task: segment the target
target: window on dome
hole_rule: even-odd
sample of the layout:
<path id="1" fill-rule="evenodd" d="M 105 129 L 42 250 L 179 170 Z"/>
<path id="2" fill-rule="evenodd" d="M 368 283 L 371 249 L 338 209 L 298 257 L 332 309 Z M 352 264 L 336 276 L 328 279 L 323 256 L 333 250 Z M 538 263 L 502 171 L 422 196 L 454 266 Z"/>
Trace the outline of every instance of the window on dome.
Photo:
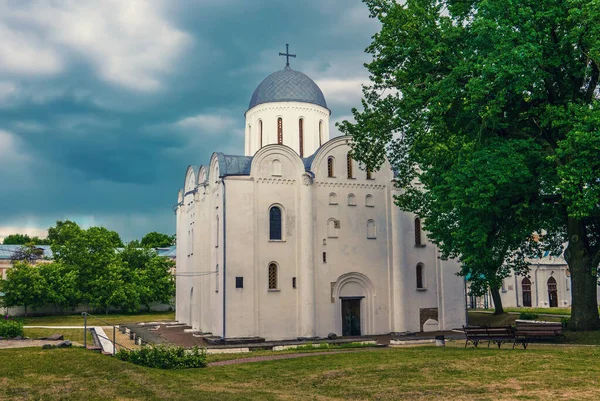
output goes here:
<path id="1" fill-rule="evenodd" d="M 304 146 L 303 135 L 303 125 L 304 119 L 300 118 L 302 119 L 299 119 L 299 156 L 302 157 L 303 157 L 303 150 Z"/>
<path id="2" fill-rule="evenodd" d="M 323 120 L 319 121 L 319 146 L 322 146 L 323 140 Z"/>
<path id="3" fill-rule="evenodd" d="M 334 177 L 334 162 L 335 162 L 334 158 L 330 156 L 327 161 L 328 173 L 328 177 Z"/>
<path id="4" fill-rule="evenodd" d="M 355 178 L 353 176 L 353 163 L 352 158 L 350 153 L 348 153 L 347 156 L 347 178 L 351 179 Z"/>
<path id="5" fill-rule="evenodd" d="M 260 148 L 262 148 L 263 144 L 263 125 L 262 120 L 259 120 L 259 132 Z"/>
<path id="6" fill-rule="evenodd" d="M 277 121 L 277 130 L 278 140 L 278 144 L 283 144 L 283 136 L 282 119 L 280 116 Z"/>

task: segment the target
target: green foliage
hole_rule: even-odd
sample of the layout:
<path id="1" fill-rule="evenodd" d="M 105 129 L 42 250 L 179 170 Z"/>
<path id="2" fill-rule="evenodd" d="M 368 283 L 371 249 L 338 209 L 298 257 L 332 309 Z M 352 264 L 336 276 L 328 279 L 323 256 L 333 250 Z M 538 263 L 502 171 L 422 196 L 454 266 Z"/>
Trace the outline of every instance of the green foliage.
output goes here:
<path id="1" fill-rule="evenodd" d="M 30 243 L 36 245 L 50 245 L 50 239 L 41 239 L 37 236 L 31 237 L 26 234 L 10 234 L 3 239 L 3 245 L 24 245 Z"/>
<path id="2" fill-rule="evenodd" d="M 519 319 L 526 320 L 536 320 L 539 316 L 539 315 L 535 313 L 525 312 L 521 312 L 519 316 Z"/>
<path id="3" fill-rule="evenodd" d="M 148 367 L 164 369 L 180 369 L 205 367 L 207 364 L 205 349 L 201 349 L 196 346 L 190 350 L 180 347 L 157 345 L 145 346 L 138 350 L 127 350 L 122 348 L 116 353 L 116 357 L 121 360 Z"/>
<path id="4" fill-rule="evenodd" d="M 0 317 L 0 337 L 5 338 L 11 338 L 24 335 L 23 327 L 23 323 L 7 315 Z"/>
<path id="5" fill-rule="evenodd" d="M 10 269 L 6 272 L 7 279 L 0 281 L 1 291 L 5 293 L 1 300 L 3 307 L 25 306 L 25 316 L 27 316 L 28 308 L 35 309 L 41 306 L 45 303 L 44 294 L 45 294 L 46 284 L 38 268 L 22 262 L 18 262 Z"/>
<path id="6" fill-rule="evenodd" d="M 175 237 L 166 234 L 155 232 L 149 232 L 142 238 L 141 243 L 143 247 L 151 248 L 168 247 L 174 245 L 175 241 Z"/>
<path id="7" fill-rule="evenodd" d="M 43 249 L 37 247 L 32 243 L 27 243 L 12 253 L 11 258 L 11 262 L 15 263 L 15 262 L 19 261 L 27 263 L 32 263 L 43 258 L 43 253 L 44 253 Z"/>
<path id="8" fill-rule="evenodd" d="M 594 0 L 534 1 L 509 2 L 496 0 L 481 1 L 429 0 L 365 0 L 372 17 L 380 20 L 381 28 L 366 51 L 374 57 L 366 66 L 371 76 L 372 84 L 363 88 L 363 111 L 353 110 L 355 123 L 344 121 L 338 128 L 354 138 L 353 156 L 371 169 L 377 169 L 387 159 L 397 173 L 396 184 L 401 189 L 395 201 L 402 209 L 420 214 L 431 239 L 439 246 L 443 257 L 459 257 L 463 265 L 462 275 L 473 277 L 472 289 L 496 288 L 511 268 L 523 275 L 527 270 L 526 257 L 536 257 L 545 249 L 561 253 L 561 243 L 569 242 L 567 256 L 573 284 L 573 324 L 582 329 L 597 327 L 596 277 L 590 274 L 600 263 L 600 113 L 599 86 L 600 66 L 600 9 Z M 534 232 L 546 234 L 537 242 L 531 239 Z"/>

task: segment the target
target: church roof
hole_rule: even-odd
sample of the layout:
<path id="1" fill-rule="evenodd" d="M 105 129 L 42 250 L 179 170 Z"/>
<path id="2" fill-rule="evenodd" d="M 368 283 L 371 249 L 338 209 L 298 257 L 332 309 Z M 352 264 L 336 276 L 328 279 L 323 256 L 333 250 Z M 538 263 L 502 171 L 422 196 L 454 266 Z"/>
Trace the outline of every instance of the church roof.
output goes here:
<path id="1" fill-rule="evenodd" d="M 23 245 L 0 245 L 0 260 L 10 260 L 13 254 L 17 251 L 23 247 Z M 41 249 L 43 250 L 42 257 L 51 259 L 53 256 L 52 251 L 49 245 L 35 245 L 35 248 Z"/>
<path id="2" fill-rule="evenodd" d="M 252 160 L 251 156 L 226 155 L 220 152 L 215 152 L 218 162 L 219 166 L 219 174 L 222 176 L 249 175 Z"/>
<path id="3" fill-rule="evenodd" d="M 254 92 L 249 104 L 249 109 L 264 103 L 277 102 L 288 102 L 295 101 L 315 104 L 327 108 L 326 100 L 322 92 L 315 82 L 306 75 L 298 71 L 293 70 L 285 66 L 284 70 L 278 71 L 270 75 L 261 82 Z"/>

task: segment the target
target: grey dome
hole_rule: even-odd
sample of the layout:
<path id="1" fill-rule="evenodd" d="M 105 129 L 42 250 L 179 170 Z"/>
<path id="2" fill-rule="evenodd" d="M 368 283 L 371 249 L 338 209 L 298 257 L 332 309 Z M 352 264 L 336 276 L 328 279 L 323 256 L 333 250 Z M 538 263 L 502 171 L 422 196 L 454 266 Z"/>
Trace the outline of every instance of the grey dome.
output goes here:
<path id="1" fill-rule="evenodd" d="M 314 81 L 306 75 L 300 72 L 295 71 L 288 67 L 281 71 L 278 71 L 270 75 L 261 82 L 254 92 L 249 104 L 249 109 L 264 103 L 294 101 L 315 104 L 327 108 L 327 105 L 323 93 Z"/>

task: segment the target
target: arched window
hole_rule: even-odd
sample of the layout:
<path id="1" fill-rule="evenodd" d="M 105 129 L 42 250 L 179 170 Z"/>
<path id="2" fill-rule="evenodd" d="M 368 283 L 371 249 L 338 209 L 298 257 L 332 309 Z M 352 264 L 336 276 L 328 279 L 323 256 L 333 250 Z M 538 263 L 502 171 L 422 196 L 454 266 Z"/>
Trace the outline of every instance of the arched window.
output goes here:
<path id="1" fill-rule="evenodd" d="M 272 175 L 275 176 L 280 176 L 282 175 L 282 171 L 281 164 L 280 160 L 276 159 L 272 161 Z"/>
<path id="2" fill-rule="evenodd" d="M 336 238 L 338 237 L 338 233 L 339 223 L 336 219 L 332 218 L 328 220 L 327 225 L 327 234 L 328 238 Z"/>
<path id="3" fill-rule="evenodd" d="M 367 168 L 366 173 L 366 179 L 368 180 L 372 180 L 373 178 L 372 170 L 369 168 Z"/>
<path id="4" fill-rule="evenodd" d="M 416 283 L 417 289 L 423 289 L 425 288 L 424 283 L 424 267 L 422 263 L 418 263 L 416 267 Z"/>
<path id="5" fill-rule="evenodd" d="M 282 213 L 281 208 L 277 206 L 270 207 L 269 216 L 269 226 L 270 232 L 269 236 L 270 240 L 282 240 Z"/>
<path id="6" fill-rule="evenodd" d="M 323 122 L 321 119 L 319 122 L 319 146 L 322 146 L 323 140 Z"/>
<path id="7" fill-rule="evenodd" d="M 282 119 L 280 116 L 277 121 L 277 132 L 278 144 L 283 144 L 283 134 Z"/>
<path id="8" fill-rule="evenodd" d="M 328 175 L 328 177 L 334 177 L 334 165 L 335 161 L 333 157 L 330 156 L 327 161 Z"/>
<path id="9" fill-rule="evenodd" d="M 417 246 L 421 246 L 422 244 L 421 231 L 421 223 L 420 218 L 416 217 L 414 221 L 415 237 L 415 245 Z"/>
<path id="10" fill-rule="evenodd" d="M 356 198 L 354 194 L 349 194 L 348 197 L 348 206 L 356 206 Z"/>
<path id="11" fill-rule="evenodd" d="M 347 178 L 351 179 L 354 178 L 353 175 L 353 163 L 352 158 L 350 153 L 348 153 L 347 156 Z"/>
<path id="12" fill-rule="evenodd" d="M 374 207 L 374 199 L 372 195 L 371 194 L 367 194 L 365 198 L 365 205 L 368 207 Z"/>
<path id="13" fill-rule="evenodd" d="M 270 263 L 268 267 L 268 289 L 271 290 L 277 290 L 278 288 L 278 267 L 276 263 Z"/>
<path id="14" fill-rule="evenodd" d="M 368 220 L 367 225 L 367 239 L 376 239 L 376 228 L 375 221 L 373 220 Z"/>
<path id="15" fill-rule="evenodd" d="M 218 292 L 219 290 L 219 264 L 217 264 L 216 267 L 215 284 L 215 292 Z"/>
<path id="16" fill-rule="evenodd" d="M 263 146 L 263 124 L 262 120 L 259 120 L 259 134 L 260 148 L 264 147 Z"/>
<path id="17" fill-rule="evenodd" d="M 302 157 L 303 157 L 304 142 L 303 137 L 303 125 L 304 119 L 300 118 L 299 121 L 299 156 Z"/>
<path id="18" fill-rule="evenodd" d="M 531 288 L 531 282 L 529 278 L 525 277 L 522 281 L 522 288 L 523 306 L 526 307 L 531 307 L 532 305 Z"/>
<path id="19" fill-rule="evenodd" d="M 337 195 L 334 193 L 330 193 L 329 198 L 329 204 L 332 205 L 337 205 L 338 203 L 337 199 Z"/>
<path id="20" fill-rule="evenodd" d="M 558 307 L 557 288 L 557 283 L 554 277 L 550 277 L 547 282 L 548 290 L 549 302 L 549 306 L 552 307 Z"/>

